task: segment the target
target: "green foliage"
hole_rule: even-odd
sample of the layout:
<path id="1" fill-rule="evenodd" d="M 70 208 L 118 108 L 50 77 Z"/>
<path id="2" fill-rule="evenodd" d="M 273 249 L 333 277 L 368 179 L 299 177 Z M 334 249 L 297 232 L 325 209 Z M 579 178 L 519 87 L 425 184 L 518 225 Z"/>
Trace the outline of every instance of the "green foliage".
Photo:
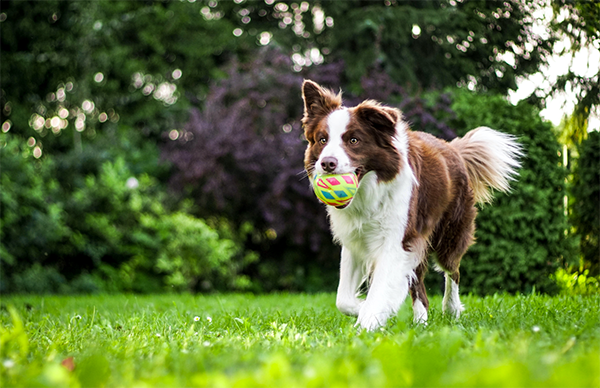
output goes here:
<path id="1" fill-rule="evenodd" d="M 600 296 L 495 295 L 483 298 L 471 296 L 463 298 L 467 308 L 458 322 L 440 314 L 441 297 L 433 297 L 429 326 L 412 325 L 412 313 L 408 302 L 389 326 L 375 333 L 356 332 L 353 319 L 336 312 L 334 294 L 253 296 L 232 294 L 215 296 L 170 295 L 134 296 L 38 297 L 11 297 L 2 299 L 8 306 L 0 311 L 0 384 L 4 387 L 31 386 L 63 387 L 114 386 L 124 387 L 145 386 L 178 387 L 186 386 L 287 387 L 337 386 L 344 387 L 442 387 L 591 387 L 600 385 L 600 325 L 596 314 Z"/>
<path id="2" fill-rule="evenodd" d="M 558 76 L 550 91 L 543 91 L 541 95 L 549 96 L 562 94 L 565 90 L 569 90 L 576 95 L 576 102 L 573 112 L 561 124 L 561 141 L 571 149 L 587 137 L 588 125 L 588 119 L 594 111 L 597 117 L 600 106 L 600 70 L 591 66 L 584 72 L 574 70 L 575 55 L 580 54 L 586 55 L 587 50 L 597 51 L 600 37 L 600 4 L 596 2 L 558 0 L 551 3 L 554 12 L 554 16 L 550 23 L 550 28 L 557 37 L 554 44 L 554 51 L 560 55 L 572 58 L 567 72 Z M 596 130 L 600 130 L 600 128 L 590 128 Z"/>
<path id="3" fill-rule="evenodd" d="M 0 145 L 2 173 L 0 179 L 2 189 L 0 193 L 0 207 L 2 211 L 0 219 L 0 262 L 5 272 L 7 266 L 23 265 L 22 259 L 28 264 L 33 260 L 40 262 L 45 260 L 47 252 L 62 241 L 67 236 L 69 231 L 65 224 L 64 204 L 58 201 L 60 190 L 53 176 L 53 162 L 46 159 L 45 164 L 33 157 L 31 149 L 18 137 L 10 133 L 0 133 Z"/>
<path id="4" fill-rule="evenodd" d="M 34 263 L 31 267 L 27 267 L 22 273 L 17 273 L 12 276 L 11 283 L 11 290 L 15 290 L 22 293 L 29 293 L 42 294 L 48 292 L 69 292 L 69 287 L 65 278 L 65 277 L 52 267 L 44 267 L 39 263 Z"/>
<path id="5" fill-rule="evenodd" d="M 210 80 L 222 76 L 218 69 L 230 51 L 244 45 L 246 39 L 232 39 L 233 24 L 229 19 L 219 18 L 208 21 L 200 15 L 201 4 L 182 2 L 147 3 L 126 1 L 85 3 L 70 1 L 48 1 L 44 2 L 10 1 L 3 4 L 4 19 L 1 24 L 3 61 L 2 72 L 2 93 L 3 117 L 9 117 L 21 135 L 35 136 L 38 141 L 43 140 L 48 150 L 60 153 L 73 146 L 74 137 L 80 136 L 87 142 L 111 133 L 118 122 L 139 130 L 156 139 L 167 128 L 171 128 L 184 119 L 189 99 L 196 100 L 202 97 Z M 38 132 L 31 131 L 27 124 L 32 114 L 37 114 L 45 120 L 58 116 L 62 108 L 69 110 L 67 116 L 59 116 L 69 122 L 68 128 L 40 128 Z M 81 134 L 76 133 L 76 120 L 84 118 L 84 128 L 78 127 Z M 94 105 L 84 106 L 86 100 Z M 184 98 L 186 92 L 190 98 Z"/>
<path id="6" fill-rule="evenodd" d="M 148 2 L 5 1 L 1 7 L 2 91 L 0 100 L 2 131 L 11 133 L 2 152 L 2 205 L 0 254 L 2 262 L 1 291 L 62 292 L 97 289 L 145 291 L 167 288 L 181 290 L 249 287 L 249 279 L 238 274 L 246 264 L 256 259 L 254 254 L 241 252 L 236 231 L 229 230 L 227 221 L 205 221 L 191 217 L 189 209 L 173 212 L 163 207 L 176 207 L 164 184 L 168 179 L 168 169 L 159 163 L 158 145 L 165 134 L 185 121 L 190 103 L 201 104 L 211 82 L 225 76 L 220 67 L 230 57 L 256 47 L 256 33 L 235 37 L 231 31 L 242 24 L 239 4 L 231 2 Z M 125 190 L 125 182 L 130 178 L 139 179 L 137 190 Z M 17 152 L 29 154 L 26 159 L 16 157 Z"/>
<path id="7" fill-rule="evenodd" d="M 241 253 L 240 248 L 233 240 L 221 238 L 218 232 L 201 220 L 182 212 L 169 213 L 162 204 L 155 179 L 145 174 L 136 178 L 131 175 L 121 158 L 114 163 L 108 162 L 104 164 L 98 177 L 88 176 L 84 187 L 74 192 L 71 213 L 83 215 L 72 221 L 78 222 L 76 229 L 81 233 L 76 246 L 96 263 L 107 263 L 119 269 L 117 273 L 123 289 L 146 292 L 156 290 L 155 278 L 160 274 L 166 286 L 176 290 L 194 290 L 202 284 L 204 289 L 211 289 L 215 286 L 233 286 L 246 284 L 244 278 L 238 278 L 238 272 L 243 267 L 246 260 L 238 257 Z M 234 257 L 241 260 L 236 266 L 229 263 Z"/>
<path id="8" fill-rule="evenodd" d="M 217 231 L 213 229 L 204 222 L 185 213 L 179 212 L 170 216 L 157 219 L 150 217 L 142 218 L 142 224 L 148 228 L 156 227 L 157 235 L 162 237 L 163 247 L 159 250 L 155 268 L 161 273 L 167 274 L 165 281 L 167 285 L 179 290 L 192 290 L 196 289 L 209 290 L 216 286 L 222 289 L 247 289 L 251 284 L 250 280 L 245 276 L 239 274 L 244 267 L 258 258 L 251 252 L 242 255 L 240 246 L 232 240 L 222 238 Z"/>
<path id="9" fill-rule="evenodd" d="M 9 359 L 15 362 L 24 362 L 27 358 L 30 347 L 29 346 L 29 338 L 24 326 L 23 321 L 18 312 L 14 306 L 9 306 L 6 310 L 9 312 L 11 327 L 9 328 L 3 323 L 0 329 L 0 354 L 3 359 Z M 6 314 L 3 314 L 4 318 L 6 318 Z"/>
<path id="10" fill-rule="evenodd" d="M 591 295 L 600 293 L 600 280 L 596 277 L 590 276 L 590 270 L 581 268 L 572 272 L 568 271 L 563 268 L 559 268 L 553 277 L 557 283 L 557 284 L 563 293 L 574 295 Z"/>
<path id="11" fill-rule="evenodd" d="M 564 234 L 568 227 L 564 211 L 565 181 L 565 168 L 561 166 L 560 147 L 548 123 L 542 122 L 536 110 L 524 102 L 512 107 L 502 96 L 490 96 L 456 92 L 453 107 L 457 115 L 455 126 L 460 136 L 477 126 L 487 126 L 516 136 L 524 148 L 525 154 L 517 180 L 512 185 L 512 192 L 507 195 L 496 193 L 493 204 L 484 206 L 479 213 L 477 219 L 476 244 L 469 249 L 461 264 L 461 289 L 481 294 L 485 294 L 499 290 L 509 292 L 527 292 L 533 289 L 546 292 L 555 290 L 550 277 L 564 261 L 572 260 L 572 244 Z"/>
<path id="12" fill-rule="evenodd" d="M 375 67 L 383 67 L 397 83 L 412 90 L 462 85 L 503 92 L 515 86 L 515 76 L 534 73 L 542 62 L 549 44 L 531 31 L 532 13 L 540 4 L 526 5 L 515 0 L 501 3 L 439 1 L 417 2 L 367 2 L 355 1 L 291 4 L 283 2 L 178 1 L 146 2 L 119 1 L 118 2 L 48 1 L 3 1 L 0 41 L 3 55 L 0 122 L 10 119 L 16 132 L 26 138 L 32 136 L 44 144 L 45 152 L 60 153 L 110 135 L 122 123 L 131 131 L 138 131 L 155 141 L 166 130 L 177 129 L 191 104 L 202 105 L 211 82 L 225 76 L 220 67 L 232 57 L 244 59 L 266 41 L 285 48 L 295 59 L 294 71 L 313 64 L 332 63 L 344 58 L 347 68 L 346 77 L 354 92 L 360 89 L 361 79 Z M 503 58 L 505 51 L 514 57 L 514 65 L 506 63 Z M 412 31 L 413 24 L 421 30 L 416 36 Z M 41 123 L 57 118 L 52 126 Z"/>
<path id="13" fill-rule="evenodd" d="M 133 175 L 122 158 L 103 163 L 97 175 L 90 174 L 76 187 L 65 187 L 56 181 L 53 160 L 47 156 L 42 163 L 33 157 L 29 149 L 21 149 L 18 137 L 3 133 L 2 165 L 4 170 L 2 176 L 2 223 L 1 232 L 2 262 L 2 292 L 65 292 L 113 290 L 148 292 L 160 289 L 185 290 L 224 288 L 244 288 L 250 286 L 249 279 L 239 274 L 245 265 L 254 260 L 254 255 L 243 253 L 240 244 L 235 241 L 235 233 L 223 222 L 210 226 L 204 221 L 190 216 L 184 209 L 172 212 L 165 208 L 166 200 L 155 178 L 147 174 Z"/>
<path id="14" fill-rule="evenodd" d="M 531 28 L 535 18 L 530 15 L 544 4 L 538 1 L 525 2 L 515 1 L 496 2 L 478 1 L 369 1 L 352 0 L 323 2 L 322 6 L 327 16 L 333 17 L 333 27 L 324 31 L 316 40 L 329 49 L 333 55 L 340 55 L 347 64 L 346 74 L 354 90 L 358 89 L 361 77 L 366 75 L 375 67 L 383 67 L 395 82 L 413 91 L 423 89 L 440 89 L 462 85 L 474 90 L 488 90 L 503 94 L 509 89 L 516 88 L 516 76 L 536 73 L 551 46 L 551 40 L 544 40 Z M 513 60 L 505 60 L 505 54 Z"/>
<path id="15" fill-rule="evenodd" d="M 573 172 L 573 179 L 570 189 L 570 220 L 574 229 L 574 234 L 579 239 L 580 252 L 585 268 L 589 269 L 592 276 L 600 276 L 600 246 L 599 242 L 600 230 L 600 132 L 596 131 L 588 133 L 588 138 L 579 145 L 579 157 L 576 162 L 576 166 Z"/>
<path id="16" fill-rule="evenodd" d="M 189 215 L 206 213 L 180 205 L 165 188 L 171 172 L 159 162 L 159 145 L 171 134 L 181 135 L 191 106 L 202 108 L 208 101 L 210 88 L 226 76 L 222 65 L 233 60 L 247 67 L 265 41 L 285 51 L 288 78 L 298 78 L 303 67 L 312 66 L 327 81 L 357 94 L 369 84 L 385 93 L 390 82 L 372 75 L 382 73 L 409 91 L 458 85 L 502 92 L 514 86 L 515 76 L 535 73 L 552 41 L 543 41 L 531 31 L 532 13 L 540 3 L 471 1 L 385 2 L 343 1 L 299 3 L 238 1 L 85 2 L 55 1 L 3 1 L 0 20 L 0 48 L 2 52 L 0 110 L 2 160 L 0 235 L 0 291 L 40 292 L 106 291 L 195 290 L 249 287 L 250 281 L 239 273 L 256 257 L 243 251 L 232 221 L 200 220 Z M 499 197 L 496 205 L 484 209 L 479 243 L 504 258 L 501 265 L 483 254 L 474 290 L 489 292 L 505 285 L 510 290 L 528 290 L 533 284 L 546 290 L 540 274 L 552 273 L 564 241 L 559 196 L 564 176 L 548 166 L 555 164 L 554 154 L 536 146 L 531 154 L 537 162 L 523 171 L 522 203 Z M 278 251 L 287 253 L 259 267 L 269 282 L 287 287 L 333 287 L 335 261 L 312 260 L 310 269 L 302 265 L 308 259 L 280 238 Z M 275 169 L 283 179 L 260 181 L 278 191 L 285 179 L 305 188 L 295 175 L 281 172 L 297 168 L 291 163 Z M 276 130 L 299 119 L 293 111 L 281 109 L 266 122 Z M 578 5 L 573 8 L 585 17 L 587 37 L 598 31 L 587 15 L 594 15 L 596 8 Z M 274 206 L 271 200 L 264 202 L 274 216 L 300 221 L 300 216 L 284 214 L 292 205 Z M 516 113 L 509 119 L 488 116 L 490 126 L 519 124 Z M 526 140 L 535 144 L 551 136 L 540 129 Z M 314 230 L 314 219 L 299 205 L 302 215 L 312 222 L 296 224 Z M 235 131 L 250 127 L 231 124 L 234 116 L 219 114 Z M 526 107 L 516 108 L 530 124 L 535 121 Z M 465 111 L 460 121 L 471 114 L 470 101 L 457 103 Z M 518 236 L 516 224 L 531 232 L 537 224 L 541 230 Z M 282 234 L 275 228 L 256 245 Z M 514 66 L 504 61 L 506 52 L 514 54 Z M 344 68 L 344 76 L 331 75 L 335 66 Z M 254 106 L 263 99 L 247 93 Z M 260 95 L 275 95 L 268 84 Z M 130 177 L 139 187 L 125 188 Z M 264 99 L 275 111 L 280 104 Z M 315 246 L 324 235 L 309 239 Z M 420 124 L 431 123 L 424 114 Z M 421 32 L 413 35 L 413 26 L 418 26 Z M 278 197 L 289 201 L 279 190 Z M 474 104 L 482 112 L 486 106 Z"/>

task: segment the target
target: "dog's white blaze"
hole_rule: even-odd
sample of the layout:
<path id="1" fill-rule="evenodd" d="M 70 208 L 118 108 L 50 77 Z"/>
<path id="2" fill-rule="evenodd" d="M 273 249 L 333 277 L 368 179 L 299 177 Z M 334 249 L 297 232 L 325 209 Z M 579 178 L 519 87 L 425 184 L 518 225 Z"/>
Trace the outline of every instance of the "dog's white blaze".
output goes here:
<path id="1" fill-rule="evenodd" d="M 452 314 L 455 318 L 459 318 L 462 311 L 464 311 L 464 307 L 460 301 L 459 292 L 459 286 L 453 281 L 447 272 L 445 275 L 445 291 L 442 303 L 442 309 L 444 313 Z"/>
<path id="2" fill-rule="evenodd" d="M 344 150 L 342 136 L 346 130 L 350 119 L 350 115 L 347 109 L 340 109 L 331 113 L 327 118 L 327 122 L 329 138 L 316 163 L 315 167 L 318 174 L 332 173 L 339 174 L 349 173 L 354 171 L 356 167 L 351 165 L 351 161 Z M 337 168 L 332 172 L 325 172 L 320 164 L 325 157 L 334 157 L 337 161 Z"/>

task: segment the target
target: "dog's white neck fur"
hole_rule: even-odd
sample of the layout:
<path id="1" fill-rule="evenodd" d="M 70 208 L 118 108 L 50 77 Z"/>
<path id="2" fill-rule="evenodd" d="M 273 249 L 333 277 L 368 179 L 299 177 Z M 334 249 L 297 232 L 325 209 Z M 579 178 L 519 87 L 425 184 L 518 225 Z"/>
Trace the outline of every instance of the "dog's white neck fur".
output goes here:
<path id="1" fill-rule="evenodd" d="M 376 173 L 371 171 L 363 176 L 356 194 L 350 205 L 343 209 L 327 206 L 334 239 L 342 245 L 347 257 L 346 263 L 342 260 L 341 276 L 337 304 L 343 312 L 358 316 L 357 324 L 370 331 L 385 324 L 388 318 L 395 315 L 408 293 L 409 285 L 415 275 L 414 270 L 419 263 L 417 255 L 403 250 L 401 242 L 407 226 L 412 190 L 416 180 L 408 162 L 408 142 L 405 123 L 400 121 L 396 128 L 396 135 L 393 142 L 401 157 L 403 167 L 397 176 L 390 182 L 379 182 Z M 333 137 L 341 139 L 340 127 L 343 122 L 343 111 L 336 111 L 328 119 L 330 134 L 330 142 L 328 146 L 338 143 Z M 365 302 L 355 297 L 358 287 L 367 277 L 374 277 Z"/>

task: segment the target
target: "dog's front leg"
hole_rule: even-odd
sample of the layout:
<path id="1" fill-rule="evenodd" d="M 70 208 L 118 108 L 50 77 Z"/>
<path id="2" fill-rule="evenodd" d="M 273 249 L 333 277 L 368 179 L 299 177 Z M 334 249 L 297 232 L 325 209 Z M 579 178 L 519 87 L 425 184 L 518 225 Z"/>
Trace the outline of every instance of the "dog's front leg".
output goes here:
<path id="1" fill-rule="evenodd" d="M 414 274 L 414 270 L 410 264 L 408 258 L 408 253 L 402 250 L 400 253 L 388 252 L 380 256 L 376 262 L 369 291 L 365 302 L 360 309 L 356 325 L 369 331 L 372 331 L 386 324 L 388 318 L 395 315 L 406 298 L 409 290 L 410 279 Z"/>
<path id="2" fill-rule="evenodd" d="M 357 262 L 350 251 L 347 247 L 342 247 L 340 270 L 340 279 L 337 293 L 336 304 L 338 310 L 347 315 L 354 316 L 359 316 L 360 306 L 364 301 L 357 298 L 357 291 L 364 278 L 364 269 L 362 263 Z"/>

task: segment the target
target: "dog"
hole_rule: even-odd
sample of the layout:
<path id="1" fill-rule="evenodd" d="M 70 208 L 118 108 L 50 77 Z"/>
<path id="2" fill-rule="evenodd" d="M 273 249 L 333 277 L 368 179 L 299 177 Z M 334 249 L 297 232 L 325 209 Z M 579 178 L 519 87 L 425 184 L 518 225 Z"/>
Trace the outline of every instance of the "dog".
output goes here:
<path id="1" fill-rule="evenodd" d="M 305 111 L 302 120 L 307 146 L 304 159 L 305 169 L 310 179 L 316 174 L 335 174 L 356 173 L 359 183 L 355 196 L 349 204 L 342 207 L 326 206 L 334 240 L 342 246 L 339 282 L 335 306 L 344 314 L 357 317 L 356 326 L 371 331 L 386 325 L 388 319 L 396 314 L 410 292 L 413 303 L 414 322 L 427 324 L 429 303 L 424 284 L 428 254 L 435 251 L 435 269 L 445 274 L 445 290 L 442 306 L 443 312 L 458 318 L 464 309 L 459 297 L 460 263 L 462 256 L 474 242 L 476 203 L 490 202 L 492 198 L 491 188 L 507 193 L 520 165 L 522 148 L 514 137 L 485 127 L 475 129 L 449 143 L 426 133 L 410 130 L 400 111 L 369 99 L 352 108 L 342 106 L 341 92 L 337 94 L 308 79 L 301 85 Z M 366 298 L 360 299 L 359 289 L 365 282 L 369 285 Z"/>

